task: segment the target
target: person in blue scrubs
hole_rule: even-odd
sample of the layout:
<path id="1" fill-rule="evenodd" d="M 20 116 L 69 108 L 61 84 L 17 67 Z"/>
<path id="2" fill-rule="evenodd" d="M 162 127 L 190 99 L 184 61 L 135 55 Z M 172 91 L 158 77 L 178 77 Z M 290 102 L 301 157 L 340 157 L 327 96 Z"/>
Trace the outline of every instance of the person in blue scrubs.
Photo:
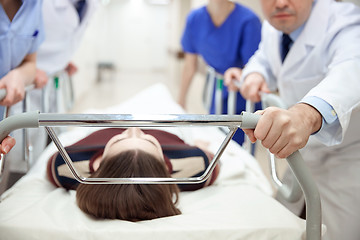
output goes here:
<path id="1" fill-rule="evenodd" d="M 185 60 L 179 97 L 179 104 L 185 108 L 186 104 L 186 96 L 192 80 L 197 68 L 198 57 L 201 56 L 208 65 L 221 75 L 229 68 L 234 67 L 243 68 L 250 58 L 258 48 L 261 37 L 261 22 L 254 12 L 247 8 L 237 3 L 226 0 L 209 0 L 207 5 L 191 11 L 188 15 L 186 25 L 181 41 L 182 48 L 185 53 Z M 246 102 L 238 92 L 237 94 L 236 113 L 240 113 L 245 110 Z M 223 86 L 222 95 L 222 108 L 223 114 L 227 114 L 227 104 L 228 92 L 226 86 Z M 244 134 L 238 130 L 233 139 L 241 145 L 244 140 Z M 215 113 L 215 103 L 214 94 L 209 111 L 211 115 Z"/>
<path id="2" fill-rule="evenodd" d="M 0 101 L 0 112 L 1 120 L 4 113 L 5 106 L 10 106 L 22 100 L 25 94 L 25 86 L 29 85 L 34 82 L 36 70 L 36 50 L 44 39 L 44 33 L 43 29 L 41 8 L 42 4 L 42 0 L 0 0 L 0 89 L 5 88 L 7 93 L 6 97 Z M 8 136 L 0 146 L 1 153 L 6 153 L 15 145 L 15 140 Z"/>

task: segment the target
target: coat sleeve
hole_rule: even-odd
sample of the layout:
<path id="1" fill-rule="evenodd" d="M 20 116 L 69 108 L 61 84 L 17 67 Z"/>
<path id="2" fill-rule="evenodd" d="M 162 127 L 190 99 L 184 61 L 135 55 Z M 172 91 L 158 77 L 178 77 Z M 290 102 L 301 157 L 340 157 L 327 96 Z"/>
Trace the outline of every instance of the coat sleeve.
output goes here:
<path id="1" fill-rule="evenodd" d="M 272 26 L 271 28 L 270 24 L 266 21 L 265 20 L 262 26 L 261 39 L 258 50 L 255 53 L 250 59 L 249 61 L 244 68 L 241 81 L 243 81 L 249 74 L 254 73 L 258 73 L 262 75 L 265 79 L 270 89 L 270 90 L 274 91 L 277 89 L 276 84 L 276 79 L 274 75 L 271 70 L 269 61 L 270 57 L 267 53 L 267 43 L 268 35 L 272 30 Z"/>
<path id="2" fill-rule="evenodd" d="M 337 129 L 328 129 L 332 132 L 327 132 L 320 134 L 317 137 L 323 142 L 328 145 L 334 145 L 342 142 L 349 126 L 350 120 L 358 111 L 360 106 L 360 45 L 358 44 L 360 41 L 360 19 L 358 23 L 341 29 L 334 37 L 330 44 L 327 52 L 330 53 L 330 61 L 328 63 L 328 72 L 326 76 L 319 84 L 309 91 L 305 97 L 314 96 L 321 98 L 332 106 L 338 117 L 340 124 Z"/>
<path id="3" fill-rule="evenodd" d="M 332 128 L 327 132 L 319 132 L 318 138 L 327 145 L 334 145 L 342 142 L 349 125 L 351 116 L 354 111 L 360 109 L 360 58 L 346 61 L 333 66 L 330 70 L 328 75 L 316 87 L 309 91 L 309 93 L 304 97 L 313 96 L 321 98 L 331 105 L 337 114 L 340 124 L 336 129 Z"/>

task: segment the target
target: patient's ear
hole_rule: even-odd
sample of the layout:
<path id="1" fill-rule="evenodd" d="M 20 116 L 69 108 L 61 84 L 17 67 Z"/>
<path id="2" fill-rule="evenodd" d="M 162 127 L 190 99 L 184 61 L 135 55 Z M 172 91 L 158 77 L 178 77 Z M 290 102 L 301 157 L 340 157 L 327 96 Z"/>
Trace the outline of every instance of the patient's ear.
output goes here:
<path id="1" fill-rule="evenodd" d="M 165 159 L 165 158 L 164 154 L 161 159 L 157 158 L 158 160 L 159 161 L 165 165 L 167 171 L 170 172 L 171 168 L 172 167 L 167 164 L 170 164 L 171 165 L 170 161 L 168 160 L 170 159 Z"/>
<path id="2" fill-rule="evenodd" d="M 98 158 L 97 156 L 93 163 L 93 170 L 96 171 L 97 171 L 100 165 L 103 160 L 103 155 L 99 155 Z"/>

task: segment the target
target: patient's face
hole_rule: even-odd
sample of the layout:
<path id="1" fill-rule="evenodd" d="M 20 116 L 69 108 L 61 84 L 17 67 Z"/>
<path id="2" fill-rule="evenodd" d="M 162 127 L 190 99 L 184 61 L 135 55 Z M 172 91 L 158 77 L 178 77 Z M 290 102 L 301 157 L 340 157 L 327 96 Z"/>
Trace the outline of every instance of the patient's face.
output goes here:
<path id="1" fill-rule="evenodd" d="M 136 149 L 139 149 L 153 155 L 154 156 L 159 159 L 163 159 L 163 154 L 161 146 L 157 139 L 151 135 L 145 133 L 138 128 L 129 128 L 122 133 L 117 135 L 116 135 L 109 140 L 105 147 L 104 151 L 103 158 L 107 157 L 111 157 L 124 151 Z"/>

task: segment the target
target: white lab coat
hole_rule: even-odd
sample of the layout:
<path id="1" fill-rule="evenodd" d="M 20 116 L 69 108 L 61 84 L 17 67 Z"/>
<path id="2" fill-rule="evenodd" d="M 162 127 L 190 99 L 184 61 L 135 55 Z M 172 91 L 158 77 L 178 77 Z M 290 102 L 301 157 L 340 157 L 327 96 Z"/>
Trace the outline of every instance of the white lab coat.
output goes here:
<path id="1" fill-rule="evenodd" d="M 64 69 L 71 60 L 81 42 L 83 35 L 99 4 L 99 0 L 88 0 L 84 10 L 85 12 L 81 22 L 80 21 L 78 14 L 73 6 L 72 0 L 46 0 L 43 4 L 43 14 L 46 37 L 44 42 L 40 47 L 37 54 L 37 67 L 43 70 L 49 74 L 51 74 Z"/>
<path id="2" fill-rule="evenodd" d="M 300 101 L 306 96 L 317 96 L 329 103 L 337 113 L 341 125 L 330 132 L 322 131 L 311 137 L 306 147 L 301 151 L 317 182 L 322 197 L 323 213 L 323 220 L 328 228 L 328 235 L 324 239 L 359 239 L 360 229 L 358 225 L 360 218 L 360 115 L 359 107 L 360 97 L 360 9 L 351 4 L 345 3 L 340 3 L 330 0 L 318 0 L 302 32 L 291 48 L 283 64 L 280 58 L 280 39 L 281 33 L 271 26 L 268 22 L 264 22 L 262 32 L 262 41 L 257 52 L 250 60 L 243 72 L 243 79 L 251 72 L 260 72 L 265 78 L 270 88 L 274 90 L 278 89 L 280 95 L 287 105 L 291 106 Z"/>
<path id="3" fill-rule="evenodd" d="M 86 0 L 86 4 L 84 8 L 81 21 L 77 12 L 74 6 L 73 0 L 46 0 L 43 4 L 43 13 L 45 32 L 45 41 L 40 47 L 37 53 L 37 68 L 46 72 L 50 78 L 48 83 L 44 88 L 43 94 L 44 100 L 41 99 L 41 93 L 32 92 L 30 97 L 32 100 L 31 107 L 34 108 L 41 109 L 47 112 L 54 112 L 65 111 L 63 105 L 64 100 L 61 92 L 65 82 L 60 80 L 60 85 L 56 92 L 53 76 L 54 74 L 64 70 L 72 58 L 79 46 L 89 23 L 92 19 L 99 5 L 99 0 Z M 46 108 L 42 109 L 42 101 L 44 102 Z"/>

